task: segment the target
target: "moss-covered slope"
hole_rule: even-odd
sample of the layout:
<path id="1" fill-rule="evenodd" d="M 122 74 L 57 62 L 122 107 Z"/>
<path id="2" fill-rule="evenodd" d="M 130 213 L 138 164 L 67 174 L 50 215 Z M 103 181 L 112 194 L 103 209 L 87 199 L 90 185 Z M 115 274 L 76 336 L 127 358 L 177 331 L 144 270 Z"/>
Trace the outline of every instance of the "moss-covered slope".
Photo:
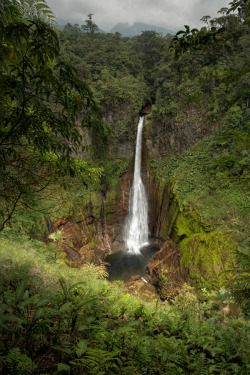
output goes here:
<path id="1" fill-rule="evenodd" d="M 151 170 L 162 182 L 158 184 L 158 195 L 162 197 L 157 202 L 161 225 L 154 228 L 159 236 L 165 239 L 171 237 L 179 246 L 182 267 L 188 267 L 191 277 L 198 286 L 218 287 L 223 284 L 230 275 L 224 271 L 233 270 L 237 265 L 237 251 L 247 252 L 250 234 L 248 226 L 249 218 L 249 199 L 248 195 L 249 179 L 248 158 L 249 138 L 247 131 L 249 124 L 232 124 L 224 127 L 183 154 L 159 160 L 151 160 Z"/>

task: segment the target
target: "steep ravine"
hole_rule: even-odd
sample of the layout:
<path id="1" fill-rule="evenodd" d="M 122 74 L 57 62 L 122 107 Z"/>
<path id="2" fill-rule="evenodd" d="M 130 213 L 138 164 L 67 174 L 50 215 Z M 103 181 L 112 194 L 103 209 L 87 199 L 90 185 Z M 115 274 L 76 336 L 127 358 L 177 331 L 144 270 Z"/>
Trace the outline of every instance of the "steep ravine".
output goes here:
<path id="1" fill-rule="evenodd" d="M 228 277 L 226 271 L 235 267 L 238 244 L 232 235 L 224 232 L 213 224 L 204 222 L 194 207 L 182 204 L 178 196 L 175 192 L 175 181 L 166 182 L 156 177 L 148 167 L 148 159 L 146 143 L 146 139 L 144 139 L 142 158 L 142 177 L 147 190 L 149 205 L 149 222 L 151 239 L 161 245 L 161 249 L 153 257 L 148 267 L 148 279 L 157 289 L 162 299 L 170 299 L 178 293 L 184 283 L 190 283 L 196 287 L 212 289 L 221 287 Z M 79 210 L 78 218 L 68 218 L 54 223 L 53 230 L 61 230 L 61 238 L 58 242 L 62 250 L 66 252 L 69 264 L 77 266 L 83 262 L 93 262 L 100 265 L 110 253 L 123 249 L 123 228 L 128 206 L 128 200 L 133 174 L 131 170 L 119 179 L 116 189 L 103 194 L 99 193 L 92 193 L 88 200 Z"/>
<path id="2" fill-rule="evenodd" d="M 234 267 L 237 244 L 233 238 L 202 222 L 200 217 L 192 207 L 182 207 L 177 197 L 173 192 L 173 187 L 172 183 L 166 184 L 161 180 L 152 175 L 147 170 L 145 176 L 150 210 L 149 215 L 150 235 L 152 240 L 161 245 L 160 251 L 155 254 L 148 266 L 148 281 L 155 286 L 162 299 L 170 299 L 176 295 L 184 283 L 190 283 L 199 288 L 205 287 L 209 289 L 220 287 L 225 280 L 226 276 L 223 272 Z M 128 206 L 128 200 L 133 174 L 129 172 L 120 179 L 116 191 L 108 192 L 105 198 L 96 192 L 84 208 L 80 208 L 81 214 L 77 222 L 74 218 L 63 219 L 54 223 L 53 227 L 54 231 L 60 230 L 61 238 L 58 243 L 62 250 L 66 253 L 69 264 L 78 266 L 82 263 L 89 262 L 101 264 L 110 253 L 123 249 L 123 228 Z M 142 282 L 134 280 L 137 284 Z"/>

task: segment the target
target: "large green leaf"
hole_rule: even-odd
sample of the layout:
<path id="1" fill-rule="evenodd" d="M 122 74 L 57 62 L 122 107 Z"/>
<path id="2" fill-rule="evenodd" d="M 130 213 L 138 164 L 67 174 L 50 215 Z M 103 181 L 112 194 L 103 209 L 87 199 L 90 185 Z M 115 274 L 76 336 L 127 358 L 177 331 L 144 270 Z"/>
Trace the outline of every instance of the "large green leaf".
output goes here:
<path id="1" fill-rule="evenodd" d="M 85 340 L 80 340 L 76 348 L 76 353 L 79 359 L 79 357 L 80 357 L 86 352 L 87 348 L 88 344 L 87 346 L 87 341 Z"/>

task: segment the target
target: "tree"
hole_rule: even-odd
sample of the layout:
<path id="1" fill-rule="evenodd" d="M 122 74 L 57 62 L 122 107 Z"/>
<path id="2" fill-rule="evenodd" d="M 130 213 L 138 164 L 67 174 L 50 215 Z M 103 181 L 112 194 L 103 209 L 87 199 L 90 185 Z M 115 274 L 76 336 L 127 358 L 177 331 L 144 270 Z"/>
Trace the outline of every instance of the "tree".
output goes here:
<path id="1" fill-rule="evenodd" d="M 84 183 L 91 181 L 91 176 L 96 177 L 98 170 L 90 168 L 84 160 L 74 157 L 78 151 L 84 149 L 83 143 L 83 128 L 90 128 L 104 135 L 103 129 L 97 120 L 98 110 L 90 90 L 79 78 L 76 70 L 59 59 L 59 44 L 56 32 L 45 22 L 39 18 L 26 20 L 21 12 L 21 8 L 12 4 L 12 13 L 8 12 L 9 0 L 2 0 L 2 17 L 0 21 L 0 50 L 1 54 L 0 87 L 0 214 L 0 231 L 10 219 L 17 205 L 21 203 L 28 205 L 31 196 L 37 194 L 53 180 L 67 175 L 74 176 L 78 174 L 82 176 Z"/>
<path id="2" fill-rule="evenodd" d="M 159 34 L 154 31 L 142 31 L 141 35 L 137 36 L 133 38 L 134 42 L 133 50 L 135 51 L 134 54 L 135 57 L 141 64 L 140 74 L 142 74 L 150 89 L 150 93 L 152 98 L 154 99 L 155 92 L 154 87 L 154 73 L 156 64 L 158 63 L 163 55 L 164 49 L 166 45 L 166 39 Z"/>
<path id="3" fill-rule="evenodd" d="M 209 22 L 211 18 L 211 16 L 207 15 L 208 16 L 203 16 L 200 21 L 205 22 L 203 23 L 207 24 L 208 28 L 209 26 Z"/>
<path id="4" fill-rule="evenodd" d="M 237 10 L 239 19 L 243 22 L 249 25 L 250 25 L 250 4 L 249 0 L 232 0 L 234 1 L 230 2 L 231 7 L 228 9 L 227 14 L 228 14 Z"/>
<path id="5" fill-rule="evenodd" d="M 92 17 L 93 15 L 91 12 L 89 15 L 88 13 L 88 18 L 89 19 L 85 20 L 85 25 L 82 25 L 81 27 L 84 31 L 88 31 L 92 34 L 94 34 L 94 32 L 98 30 L 98 28 L 97 24 L 96 24 L 92 21 Z"/>
<path id="6" fill-rule="evenodd" d="M 27 19 L 29 18 L 33 19 L 37 19 L 38 18 L 42 19 L 48 23 L 52 25 L 55 20 L 55 17 L 49 6 L 47 4 L 45 0 L 20 0 L 18 2 L 16 1 L 13 2 L 18 6 L 22 15 Z"/>
<path id="7" fill-rule="evenodd" d="M 227 14 L 228 10 L 228 8 L 226 7 L 221 8 L 217 13 L 220 14 L 224 15 L 223 16 Z"/>
<path id="8" fill-rule="evenodd" d="M 227 40 L 221 36 L 225 30 L 226 21 L 229 19 L 225 17 L 220 17 L 214 20 L 209 20 L 209 16 L 205 16 L 200 20 L 208 24 L 208 22 L 213 26 L 207 31 L 204 27 L 200 30 L 196 29 L 190 29 L 189 25 L 184 25 L 185 31 L 181 30 L 177 32 L 173 39 L 170 49 L 174 50 L 176 58 L 177 58 L 185 52 L 189 50 L 189 51 L 200 50 L 208 48 L 215 43 L 217 49 L 223 47 L 228 48 Z M 235 0 L 230 3 L 231 7 L 227 11 L 227 15 L 237 10 L 238 12 L 238 17 L 241 23 L 248 25 L 250 25 L 250 4 L 249 0 Z M 218 13 L 224 13 L 226 8 L 222 8 Z M 215 27 L 216 23 L 220 26 L 217 28 Z"/>

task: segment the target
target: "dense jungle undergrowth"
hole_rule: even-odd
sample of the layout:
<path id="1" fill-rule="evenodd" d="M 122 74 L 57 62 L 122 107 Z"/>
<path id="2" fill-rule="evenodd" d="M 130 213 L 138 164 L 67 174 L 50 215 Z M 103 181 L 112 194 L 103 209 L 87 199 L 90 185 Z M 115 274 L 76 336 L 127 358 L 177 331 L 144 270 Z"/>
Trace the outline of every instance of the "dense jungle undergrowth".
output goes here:
<path id="1" fill-rule="evenodd" d="M 187 27 L 177 35 L 164 38 L 152 30 L 132 38 L 122 38 L 120 34 L 104 34 L 90 28 L 67 24 L 63 32 L 57 32 L 53 25 L 54 16 L 45 2 L 1 0 L 0 5 L 0 122 L 0 372 L 4 374 L 26 375 L 47 374 L 163 374 L 245 375 L 250 372 L 249 287 L 249 198 L 247 194 L 249 185 L 249 1 L 235 0 L 220 11 L 214 20 L 204 17 L 206 26 L 198 30 Z M 48 240 L 48 228 L 43 215 L 49 215 L 52 220 L 71 216 L 76 223 L 81 209 L 90 202 L 98 220 L 100 213 L 101 197 L 114 193 L 119 179 L 128 169 L 133 155 L 136 120 L 139 110 L 148 105 L 152 112 L 145 128 L 145 140 L 148 146 L 150 170 L 166 184 L 170 184 L 182 210 L 195 210 L 208 230 L 219 230 L 236 244 L 236 261 L 228 282 L 215 290 L 200 285 L 197 289 L 184 285 L 178 296 L 169 303 L 158 299 L 147 305 L 127 294 L 122 282 L 108 283 L 105 267 L 86 264 L 78 268 L 70 268 L 65 263 L 65 258 L 56 245 Z M 175 231 L 172 238 L 178 243 L 184 233 Z M 203 232 L 199 238 L 205 243 Z"/>
<path id="2" fill-rule="evenodd" d="M 27 240 L 18 245 L 6 239 L 1 239 L 1 307 L 0 311 L 1 325 L 1 346 L 0 367 L 3 374 L 150 374 L 247 374 L 249 370 L 249 355 L 250 345 L 249 322 L 240 317 L 235 318 L 238 312 L 230 296 L 224 297 L 225 289 L 216 294 L 203 290 L 202 298 L 198 299 L 191 287 L 184 287 L 171 306 L 158 300 L 146 305 L 124 292 L 120 282 L 111 284 L 104 280 L 105 268 L 86 265 L 79 269 L 71 269 L 54 259 L 54 249 L 45 248 L 41 243 L 30 244 Z"/>

